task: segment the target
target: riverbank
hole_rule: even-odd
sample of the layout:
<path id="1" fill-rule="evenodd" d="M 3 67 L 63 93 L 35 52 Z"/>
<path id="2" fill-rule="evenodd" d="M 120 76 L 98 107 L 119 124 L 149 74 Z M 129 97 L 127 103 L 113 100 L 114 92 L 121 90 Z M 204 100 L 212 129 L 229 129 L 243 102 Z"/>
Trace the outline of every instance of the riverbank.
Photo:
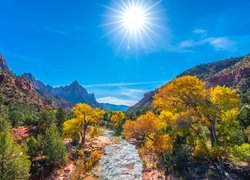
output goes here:
<path id="1" fill-rule="evenodd" d="M 48 179 L 51 180 L 57 179 L 60 180 L 68 179 L 72 179 L 72 175 L 78 170 L 77 161 L 82 157 L 79 157 L 77 150 L 77 146 L 72 145 L 71 140 L 72 139 L 66 139 L 64 140 L 66 147 L 67 145 L 68 153 L 68 161 L 66 165 L 64 167 L 56 169 L 54 171 Z M 81 152 L 104 152 L 104 148 L 108 145 L 109 145 L 115 142 L 115 141 L 116 140 L 109 137 L 108 138 L 105 134 L 105 133 L 100 136 L 93 138 L 92 139 L 88 138 Z M 87 172 L 87 173 L 82 174 L 81 177 L 83 179 L 87 178 L 88 176 L 92 176 L 92 175 Z M 93 175 L 93 178 L 90 179 L 93 179 L 94 177 Z"/>

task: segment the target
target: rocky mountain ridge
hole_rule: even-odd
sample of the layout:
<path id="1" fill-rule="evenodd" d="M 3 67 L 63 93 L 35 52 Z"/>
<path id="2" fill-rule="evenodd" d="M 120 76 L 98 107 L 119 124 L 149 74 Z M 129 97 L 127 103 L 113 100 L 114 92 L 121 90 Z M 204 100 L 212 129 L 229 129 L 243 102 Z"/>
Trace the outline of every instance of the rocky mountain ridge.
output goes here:
<path id="1" fill-rule="evenodd" d="M 196 76 L 202 80 L 207 82 L 208 86 L 211 87 L 218 85 L 225 86 L 232 88 L 237 89 L 241 95 L 244 102 L 249 103 L 250 101 L 250 55 L 240 57 L 232 58 L 220 61 L 204 64 L 196 66 L 184 72 L 177 76 L 178 77 L 189 75 Z M 134 110 L 145 107 L 150 108 L 152 103 L 154 94 L 159 90 L 157 89 L 145 94 L 143 98 L 136 104 L 128 110 Z"/>
<path id="2" fill-rule="evenodd" d="M 46 97 L 46 101 L 54 107 L 62 107 L 68 109 L 72 108 L 73 106 L 74 105 L 78 103 L 83 102 L 90 105 L 94 107 L 98 107 L 107 110 L 113 110 L 118 111 L 118 110 L 122 111 L 126 111 L 129 107 L 124 105 L 117 105 L 106 103 L 101 103 L 97 102 L 96 98 L 94 93 L 88 93 L 86 89 L 80 85 L 77 81 L 72 82 L 70 85 L 57 87 L 53 87 L 49 85 L 46 85 L 40 81 L 35 79 L 33 75 L 29 73 L 26 73 L 22 75 L 22 77 L 28 80 L 39 93 L 41 96 Z"/>
<path id="3" fill-rule="evenodd" d="M 31 105 L 36 107 L 43 108 L 47 107 L 48 105 L 45 100 L 41 97 L 33 87 L 31 83 L 25 79 L 21 77 L 15 76 L 14 74 L 10 74 L 8 70 L 7 72 L 0 70 L 0 89 L 2 98 L 2 103 L 7 104 L 16 103 L 20 104 Z"/>
<path id="4" fill-rule="evenodd" d="M 63 101 L 62 108 L 65 104 L 67 107 L 67 104 L 71 107 L 75 104 L 80 102 L 88 104 L 94 107 L 100 107 L 99 103 L 97 102 L 94 94 L 92 94 L 88 93 L 86 89 L 80 85 L 77 81 L 72 82 L 70 85 L 57 87 L 53 87 L 49 85 L 46 85 L 40 81 L 35 79 L 33 75 L 29 73 L 26 73 L 22 75 L 22 77 L 28 80 L 33 86 L 42 96 L 44 95 L 48 96 L 48 99 L 50 99 L 54 96 L 55 98 L 56 96 L 58 100 Z"/>
<path id="5" fill-rule="evenodd" d="M 103 109 L 120 110 L 124 111 L 129 108 L 125 106 L 101 103 L 97 102 L 96 98 L 94 93 L 88 93 L 87 90 L 76 81 L 73 82 L 69 85 L 57 87 L 52 87 L 54 86 L 47 85 L 40 81 L 35 79 L 33 75 L 29 73 L 25 73 L 21 76 L 16 76 L 9 68 L 5 59 L 0 52 L 0 77 L 1 91 L 7 104 L 10 101 L 12 101 L 25 104 L 29 104 L 44 108 L 45 107 L 50 106 L 56 108 L 62 108 L 68 110 L 70 110 L 75 104 L 80 103 L 85 103 L 90 105 L 93 107 L 98 107 Z"/>

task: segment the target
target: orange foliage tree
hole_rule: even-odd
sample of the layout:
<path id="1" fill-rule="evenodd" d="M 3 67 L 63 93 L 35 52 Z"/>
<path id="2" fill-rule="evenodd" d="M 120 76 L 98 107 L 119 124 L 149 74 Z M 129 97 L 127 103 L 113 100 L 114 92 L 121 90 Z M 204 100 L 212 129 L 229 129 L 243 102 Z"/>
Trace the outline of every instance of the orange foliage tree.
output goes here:
<path id="1" fill-rule="evenodd" d="M 150 135 L 160 130 L 161 128 L 161 124 L 159 118 L 153 113 L 149 111 L 144 115 L 142 115 L 138 117 L 136 121 L 132 121 L 128 120 L 124 125 L 124 135 L 127 139 L 131 138 L 135 138 L 139 141 L 140 141 L 144 142 L 146 138 L 147 138 L 151 139 Z"/>
<path id="2" fill-rule="evenodd" d="M 172 150 L 172 141 L 170 136 L 165 134 L 165 135 L 161 133 L 161 129 L 164 127 L 164 123 L 159 119 L 157 115 L 150 111 L 149 110 L 146 114 L 139 116 L 135 121 L 127 120 L 123 127 L 124 129 L 123 135 L 128 139 L 133 138 L 135 138 L 142 146 L 146 145 L 147 148 L 153 149 L 156 153 L 160 154 L 166 151 L 168 151 Z"/>

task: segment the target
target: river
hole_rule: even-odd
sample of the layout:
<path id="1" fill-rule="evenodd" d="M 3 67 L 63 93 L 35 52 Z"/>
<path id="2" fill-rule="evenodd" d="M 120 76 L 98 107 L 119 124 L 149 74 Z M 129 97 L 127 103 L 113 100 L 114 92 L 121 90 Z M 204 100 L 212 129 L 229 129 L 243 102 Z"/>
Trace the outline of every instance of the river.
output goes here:
<path id="1" fill-rule="evenodd" d="M 117 142 L 117 139 L 113 144 L 105 146 L 104 154 L 101 158 L 98 165 L 93 171 L 95 171 L 94 175 L 100 178 L 98 179 L 105 180 L 142 180 L 142 175 L 143 167 L 142 162 L 138 153 L 138 151 L 135 146 L 129 143 L 125 140 L 120 138 Z M 111 131 L 107 131 L 102 135 L 112 138 L 114 133 Z"/>

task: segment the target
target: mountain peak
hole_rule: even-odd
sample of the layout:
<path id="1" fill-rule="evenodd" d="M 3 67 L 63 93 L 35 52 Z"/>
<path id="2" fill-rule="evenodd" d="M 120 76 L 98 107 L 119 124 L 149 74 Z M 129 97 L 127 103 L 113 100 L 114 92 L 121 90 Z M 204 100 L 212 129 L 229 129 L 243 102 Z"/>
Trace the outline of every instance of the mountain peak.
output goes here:
<path id="1" fill-rule="evenodd" d="M 79 81 L 74 81 L 69 85 L 72 86 L 82 86 L 77 82 Z"/>
<path id="2" fill-rule="evenodd" d="M 7 64 L 5 59 L 1 53 L 0 51 L 0 70 L 2 70 L 8 73 L 13 73 L 11 71 L 7 65 Z"/>
<path id="3" fill-rule="evenodd" d="M 35 77 L 30 73 L 25 73 L 21 76 L 31 82 L 34 82 L 35 81 Z"/>

